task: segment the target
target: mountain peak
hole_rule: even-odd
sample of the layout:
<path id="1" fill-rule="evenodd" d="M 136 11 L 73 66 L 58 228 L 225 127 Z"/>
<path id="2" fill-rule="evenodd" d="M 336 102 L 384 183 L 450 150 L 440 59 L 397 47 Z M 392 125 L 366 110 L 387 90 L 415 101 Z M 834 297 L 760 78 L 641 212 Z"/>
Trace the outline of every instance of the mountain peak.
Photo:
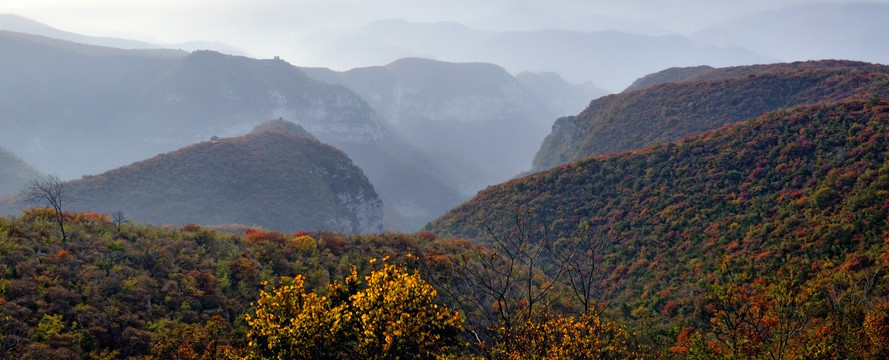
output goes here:
<path id="1" fill-rule="evenodd" d="M 277 118 L 279 119 L 272 120 L 259 124 L 252 130 L 251 134 L 260 134 L 270 132 L 281 132 L 293 135 L 299 137 L 306 137 L 314 139 L 315 137 L 298 124 L 285 120 L 282 118 Z"/>

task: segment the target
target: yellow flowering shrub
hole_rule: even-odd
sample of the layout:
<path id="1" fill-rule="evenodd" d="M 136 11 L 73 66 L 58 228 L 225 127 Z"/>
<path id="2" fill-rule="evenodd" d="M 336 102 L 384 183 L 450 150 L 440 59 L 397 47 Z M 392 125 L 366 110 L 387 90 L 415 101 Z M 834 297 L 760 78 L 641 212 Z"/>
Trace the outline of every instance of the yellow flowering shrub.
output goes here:
<path id="1" fill-rule="evenodd" d="M 409 273 L 389 264 L 365 277 L 366 286 L 362 287 L 355 269 L 342 283 L 334 282 L 328 286 L 328 294 L 324 296 L 305 291 L 302 275 L 285 281 L 282 286 L 272 292 L 262 292 L 254 313 L 247 315 L 246 320 L 250 328 L 248 335 L 251 357 L 257 359 L 432 359 L 453 352 L 459 343 L 458 336 L 463 330 L 463 322 L 458 313 L 432 303 L 437 292 L 416 273 Z"/>

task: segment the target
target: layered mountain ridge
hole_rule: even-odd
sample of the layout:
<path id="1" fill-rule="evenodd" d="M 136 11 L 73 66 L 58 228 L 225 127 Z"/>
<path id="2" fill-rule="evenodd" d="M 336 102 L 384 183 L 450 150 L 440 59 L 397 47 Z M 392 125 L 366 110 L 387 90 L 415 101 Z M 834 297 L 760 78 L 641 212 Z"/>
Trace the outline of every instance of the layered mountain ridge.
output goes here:
<path id="1" fill-rule="evenodd" d="M 889 92 L 889 67 L 865 63 L 845 61 L 819 61 L 706 70 L 690 75 L 687 81 L 662 83 L 637 90 L 604 97 L 591 102 L 590 106 L 578 115 L 559 118 L 553 125 L 551 134 L 547 136 L 535 157 L 533 170 L 538 171 L 592 156 L 632 150 L 660 142 L 668 142 L 757 116 L 766 112 L 799 105 L 883 96 Z"/>
<path id="2" fill-rule="evenodd" d="M 392 131 L 370 106 L 353 92 L 343 87 L 310 79 L 299 69 L 279 59 L 258 60 L 206 51 L 199 51 L 178 57 L 158 56 L 155 51 L 125 50 L 80 44 L 20 33 L 1 32 L 0 47 L 10 50 L 0 61 L 5 70 L 0 76 L 0 107 L 5 111 L 0 123 L 7 131 L 0 133 L 0 143 L 38 169 L 68 179 L 98 173 L 217 136 L 228 137 L 244 135 L 258 124 L 276 118 L 297 122 L 320 140 L 344 150 L 367 174 L 389 207 L 387 211 L 391 229 L 413 230 L 469 197 L 457 190 L 458 185 L 448 182 L 448 171 L 459 174 L 459 162 L 434 150 L 420 150 Z M 404 178 L 414 181 L 406 186 Z"/>
<path id="3" fill-rule="evenodd" d="M 327 82 L 344 86 L 355 91 L 396 131 L 416 146 L 455 155 L 463 163 L 470 164 L 475 173 L 453 180 L 468 197 L 485 186 L 503 181 L 526 169 L 535 145 L 541 142 L 553 118 L 574 112 L 586 106 L 591 99 L 604 95 L 604 91 L 595 88 L 569 84 L 554 74 L 524 74 L 515 78 L 500 66 L 484 63 L 452 63 L 408 57 L 383 66 L 360 68 L 342 72 L 312 68 L 303 69 L 310 77 Z"/>

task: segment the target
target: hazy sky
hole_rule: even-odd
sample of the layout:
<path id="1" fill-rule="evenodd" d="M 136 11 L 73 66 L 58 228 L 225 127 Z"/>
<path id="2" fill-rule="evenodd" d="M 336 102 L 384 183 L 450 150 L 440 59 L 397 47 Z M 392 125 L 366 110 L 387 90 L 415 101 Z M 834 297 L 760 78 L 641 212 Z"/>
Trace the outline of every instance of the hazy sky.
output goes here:
<path id="1" fill-rule="evenodd" d="M 262 58 L 291 53 L 296 43 L 306 35 L 315 31 L 353 28 L 377 19 L 400 18 L 418 22 L 437 21 L 457 21 L 479 28 L 491 23 L 488 19 L 499 19 L 492 30 L 515 29 L 526 27 L 573 27 L 569 30 L 599 30 L 578 28 L 586 15 L 601 22 L 602 16 L 632 20 L 635 27 L 650 34 L 665 33 L 688 33 L 728 19 L 752 12 L 817 1 L 805 0 L 493 0 L 0 0 L 0 12 L 24 16 L 64 30 L 88 35 L 122 37 L 158 43 L 178 43 L 190 41 L 212 41 L 224 43 L 242 49 L 249 55 Z"/>

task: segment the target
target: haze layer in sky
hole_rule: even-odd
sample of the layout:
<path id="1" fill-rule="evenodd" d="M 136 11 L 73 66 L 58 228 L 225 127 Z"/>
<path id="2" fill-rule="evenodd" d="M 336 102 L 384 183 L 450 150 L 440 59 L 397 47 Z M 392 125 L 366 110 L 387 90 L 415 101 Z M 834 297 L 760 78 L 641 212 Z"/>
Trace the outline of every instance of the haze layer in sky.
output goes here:
<path id="1" fill-rule="evenodd" d="M 649 35 L 686 34 L 732 18 L 759 11 L 812 2 L 804 0 L 672 0 L 626 0 L 622 1 L 600 0 L 356 0 L 126 0 L 0 0 L 0 12 L 24 16 L 64 30 L 88 35 L 121 37 L 157 43 L 181 43 L 191 41 L 213 41 L 235 46 L 252 56 L 265 58 L 290 53 L 289 44 L 295 44 L 308 34 L 319 31 L 354 28 L 379 19 L 401 18 L 416 22 L 454 21 L 485 30 L 536 30 L 542 28 L 588 31 L 610 28 Z"/>

